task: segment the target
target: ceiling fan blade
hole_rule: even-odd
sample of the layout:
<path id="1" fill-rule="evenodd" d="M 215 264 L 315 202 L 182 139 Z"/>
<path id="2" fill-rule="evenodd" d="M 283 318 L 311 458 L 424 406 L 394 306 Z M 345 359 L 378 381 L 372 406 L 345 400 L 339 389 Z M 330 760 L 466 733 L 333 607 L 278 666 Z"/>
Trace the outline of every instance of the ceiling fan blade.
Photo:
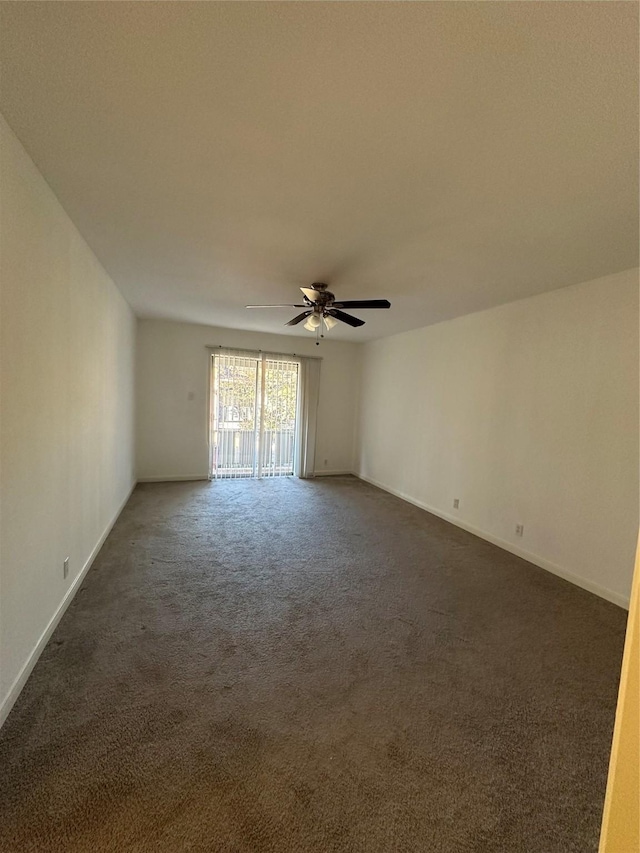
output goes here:
<path id="1" fill-rule="evenodd" d="M 365 321 L 363 321 L 351 315 L 334 308 L 332 308 L 327 312 L 332 316 L 353 327 L 358 327 L 364 325 Z"/>
<path id="2" fill-rule="evenodd" d="M 375 299 L 373 300 L 358 300 L 338 301 L 334 302 L 332 307 L 341 308 L 379 309 L 387 309 L 391 307 L 389 301 L 385 299 Z"/>
<path id="3" fill-rule="evenodd" d="M 313 288 L 301 287 L 300 289 L 307 298 L 312 302 L 317 301 L 320 292 Z"/>
<path id="4" fill-rule="evenodd" d="M 307 307 L 303 304 L 272 304 L 268 305 L 246 305 L 245 308 L 284 308 Z"/>
<path id="5" fill-rule="evenodd" d="M 298 315 L 284 325 L 291 326 L 296 325 L 314 312 L 311 310 L 307 310 Z"/>

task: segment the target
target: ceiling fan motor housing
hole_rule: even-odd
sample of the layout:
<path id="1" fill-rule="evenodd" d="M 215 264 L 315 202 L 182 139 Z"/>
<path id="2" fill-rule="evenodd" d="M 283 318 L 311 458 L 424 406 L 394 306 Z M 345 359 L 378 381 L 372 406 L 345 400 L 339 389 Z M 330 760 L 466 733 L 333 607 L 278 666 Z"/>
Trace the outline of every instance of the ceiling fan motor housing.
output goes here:
<path id="1" fill-rule="evenodd" d="M 310 305 L 313 305 L 316 312 L 320 313 L 334 302 L 335 298 L 334 294 L 327 290 L 328 285 L 325 283 L 319 282 L 315 282 L 310 286 L 319 293 L 316 300 L 308 300 Z M 308 299 L 306 295 L 304 299 Z"/>

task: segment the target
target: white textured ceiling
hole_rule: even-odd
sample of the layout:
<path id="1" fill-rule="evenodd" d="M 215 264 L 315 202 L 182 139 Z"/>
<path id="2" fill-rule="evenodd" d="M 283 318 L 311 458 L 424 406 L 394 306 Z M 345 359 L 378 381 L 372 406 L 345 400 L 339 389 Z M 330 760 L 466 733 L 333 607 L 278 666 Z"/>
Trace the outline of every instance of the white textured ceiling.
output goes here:
<path id="1" fill-rule="evenodd" d="M 391 311 L 361 313 L 367 325 L 355 330 L 339 325 L 330 336 L 358 340 L 394 333 L 638 265 L 638 4 L 601 2 L 249 3 L 1 2 L 0 106 L 8 121 L 99 258 L 138 314 L 241 328 L 280 332 L 294 310 L 246 311 L 245 302 L 299 302 L 298 286 L 325 279 L 340 299 L 390 298 Z"/>

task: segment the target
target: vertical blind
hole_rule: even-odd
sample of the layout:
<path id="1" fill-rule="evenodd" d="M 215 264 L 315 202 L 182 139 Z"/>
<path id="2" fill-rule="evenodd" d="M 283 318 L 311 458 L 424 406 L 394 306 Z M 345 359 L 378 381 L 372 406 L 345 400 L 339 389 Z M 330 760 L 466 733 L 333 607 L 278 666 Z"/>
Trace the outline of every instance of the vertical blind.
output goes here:
<path id="1" fill-rule="evenodd" d="M 210 476 L 214 479 L 248 477 L 313 476 L 315 452 L 315 429 L 319 380 L 320 359 L 218 348 L 211 353 Z"/>

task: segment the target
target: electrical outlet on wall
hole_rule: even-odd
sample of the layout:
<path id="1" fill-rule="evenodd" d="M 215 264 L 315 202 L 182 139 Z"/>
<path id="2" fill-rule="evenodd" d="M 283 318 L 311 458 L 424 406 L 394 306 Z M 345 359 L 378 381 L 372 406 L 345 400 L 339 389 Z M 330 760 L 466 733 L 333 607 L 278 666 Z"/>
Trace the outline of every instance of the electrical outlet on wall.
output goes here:
<path id="1" fill-rule="evenodd" d="M 65 580 L 68 576 L 69 570 L 69 557 L 68 557 L 64 559 L 63 568 L 63 577 Z"/>
<path id="2" fill-rule="evenodd" d="M 519 523 L 520 524 L 516 524 L 515 533 L 516 531 L 516 536 L 521 537 L 523 536 L 524 530 L 524 525 Z"/>
<path id="3" fill-rule="evenodd" d="M 453 508 L 458 509 L 459 507 L 459 500 L 458 498 L 454 498 L 453 503 Z"/>

